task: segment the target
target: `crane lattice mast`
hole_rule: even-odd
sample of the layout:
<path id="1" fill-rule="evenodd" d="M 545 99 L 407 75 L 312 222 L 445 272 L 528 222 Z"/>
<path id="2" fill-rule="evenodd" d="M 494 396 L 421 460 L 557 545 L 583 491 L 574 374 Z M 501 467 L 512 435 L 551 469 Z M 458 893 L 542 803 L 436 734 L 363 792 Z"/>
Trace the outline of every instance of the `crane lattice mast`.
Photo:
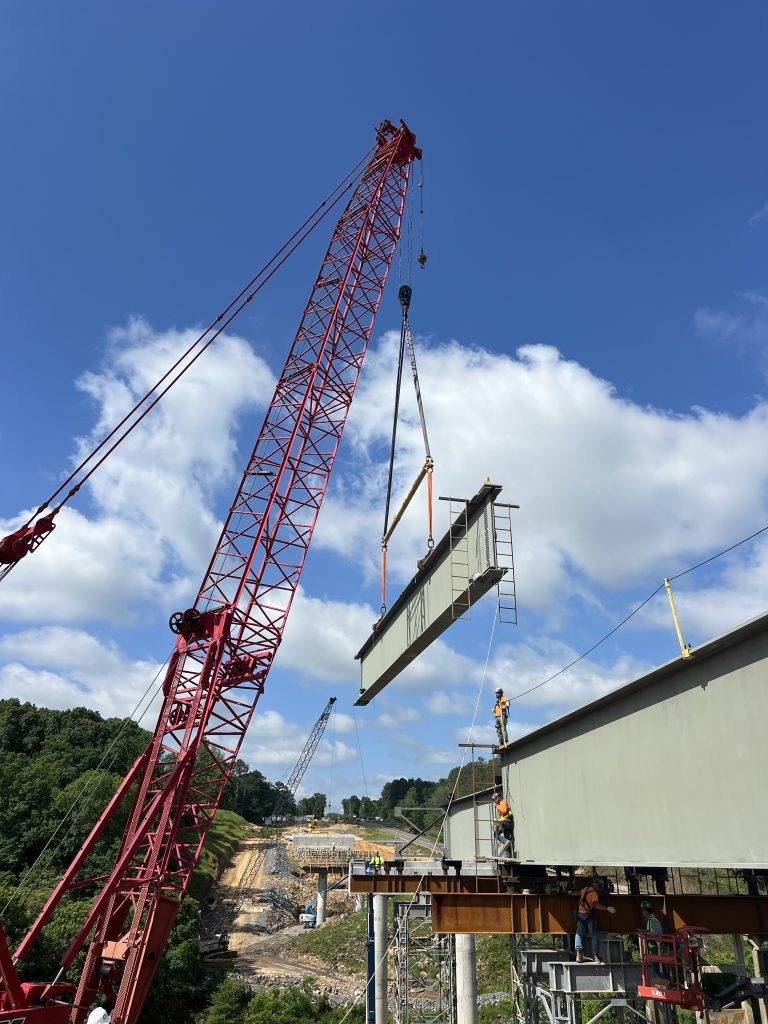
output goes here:
<path id="1" fill-rule="evenodd" d="M 314 726 L 304 746 L 291 770 L 282 790 L 281 794 L 270 816 L 273 821 L 281 814 L 289 800 L 293 798 L 301 782 L 312 759 L 325 730 L 333 708 L 336 702 L 336 697 L 331 697 Z"/>
<path id="2" fill-rule="evenodd" d="M 0 929 L 0 1023 L 16 1019 L 20 1008 L 27 1024 L 82 1024 L 97 995 L 105 996 L 113 1024 L 136 1023 L 210 825 L 279 646 L 334 461 L 400 231 L 412 160 L 420 157 L 413 134 L 401 120 L 399 128 L 387 121 L 378 126 L 374 151 L 334 231 L 267 414 L 193 607 L 172 617 L 171 627 L 178 636 L 163 684 L 163 706 L 149 746 L 137 760 L 11 960 Z M 106 879 L 93 880 L 101 888 L 87 917 L 62 959 L 60 972 L 52 984 L 31 986 L 19 983 L 14 965 L 23 961 L 64 895 L 84 883 L 77 877 L 111 817 L 132 793 L 129 818 L 115 865 Z M 76 991 L 66 980 L 76 955 L 91 940 Z M 74 997 L 74 1008 L 61 1003 Z"/>

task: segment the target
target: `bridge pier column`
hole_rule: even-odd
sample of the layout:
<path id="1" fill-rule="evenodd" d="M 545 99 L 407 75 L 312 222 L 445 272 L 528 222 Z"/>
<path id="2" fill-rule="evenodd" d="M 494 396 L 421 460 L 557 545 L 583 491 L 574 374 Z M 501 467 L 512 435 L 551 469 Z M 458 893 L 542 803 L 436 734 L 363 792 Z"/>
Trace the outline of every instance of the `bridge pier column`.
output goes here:
<path id="1" fill-rule="evenodd" d="M 766 952 L 756 947 L 752 949 L 753 969 L 753 976 L 758 977 L 764 976 L 766 972 L 767 960 Z M 768 1024 L 768 998 L 763 997 L 757 1000 L 759 1011 L 761 1024 Z"/>
<path id="2" fill-rule="evenodd" d="M 326 918 L 326 909 L 327 887 L 328 873 L 327 869 L 321 868 L 318 871 L 318 893 L 317 891 L 316 924 L 319 926 L 325 922 Z"/>
<path id="3" fill-rule="evenodd" d="M 457 1024 L 477 1024 L 476 940 L 474 934 L 463 934 L 459 933 L 455 935 Z"/>
<path id="4" fill-rule="evenodd" d="M 374 947 L 375 969 L 374 979 L 375 995 L 375 1024 L 387 1024 L 388 1018 L 387 983 L 388 982 L 387 957 L 388 940 L 387 933 L 388 895 L 373 895 L 374 930 Z"/>

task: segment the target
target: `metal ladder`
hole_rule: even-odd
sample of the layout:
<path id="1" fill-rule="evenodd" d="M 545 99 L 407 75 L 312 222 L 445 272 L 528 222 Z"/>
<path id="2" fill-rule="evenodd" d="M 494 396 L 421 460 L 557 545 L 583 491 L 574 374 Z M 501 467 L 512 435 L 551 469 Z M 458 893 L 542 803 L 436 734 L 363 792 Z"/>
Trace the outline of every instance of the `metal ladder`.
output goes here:
<path id="1" fill-rule="evenodd" d="M 452 594 L 451 603 L 451 619 L 471 619 L 471 604 L 469 592 L 469 550 L 468 527 L 468 501 L 464 499 L 448 498 L 450 523 L 449 528 L 449 553 Z"/>
<path id="2" fill-rule="evenodd" d="M 508 569 L 497 585 L 499 623 L 516 624 L 518 622 L 512 536 L 512 509 L 518 506 L 502 503 L 493 503 L 493 516 L 497 567 Z"/>

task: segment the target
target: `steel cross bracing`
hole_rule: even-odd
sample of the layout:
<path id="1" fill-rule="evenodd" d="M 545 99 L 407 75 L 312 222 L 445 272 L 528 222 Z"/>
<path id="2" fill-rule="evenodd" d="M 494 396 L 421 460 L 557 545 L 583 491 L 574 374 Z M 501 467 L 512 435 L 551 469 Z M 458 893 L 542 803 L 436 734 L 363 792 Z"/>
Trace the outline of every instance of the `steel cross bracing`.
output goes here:
<path id="1" fill-rule="evenodd" d="M 114 1024 L 135 1024 L 218 803 L 278 648 L 329 477 L 399 235 L 411 164 L 420 154 L 408 127 L 384 122 L 378 127 L 375 151 L 335 229 L 263 425 L 193 608 L 173 623 L 179 634 L 164 682 L 164 704 L 152 739 L 15 954 L 22 960 L 66 891 L 71 889 L 87 855 L 133 783 L 137 787 L 118 859 L 83 925 L 61 961 L 60 981 L 89 937 L 93 935 L 74 1000 L 81 1007 L 90 1006 L 99 990 L 107 995 Z M 27 1022 L 45 1021 L 47 1009 L 28 1009 Z M 84 1021 L 86 1009 L 71 1011 L 72 1024 Z M 49 1020 L 62 1019 L 58 1008 L 50 1010 Z M 3 1008 L 0 1021 L 12 1019 Z"/>
<path id="2" fill-rule="evenodd" d="M 394 998 L 393 1015 L 395 1024 L 456 1024 L 456 992 L 454 935 L 433 935 L 428 905 L 421 903 L 394 903 Z"/>

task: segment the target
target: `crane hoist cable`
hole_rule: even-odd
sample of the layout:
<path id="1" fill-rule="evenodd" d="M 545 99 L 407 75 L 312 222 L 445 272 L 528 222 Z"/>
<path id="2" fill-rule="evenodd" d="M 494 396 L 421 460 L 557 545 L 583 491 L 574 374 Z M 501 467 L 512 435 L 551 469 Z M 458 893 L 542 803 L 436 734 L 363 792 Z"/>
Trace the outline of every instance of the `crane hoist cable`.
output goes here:
<path id="1" fill-rule="evenodd" d="M 401 331 L 396 379 L 393 425 L 391 439 L 383 531 L 381 543 L 381 613 L 386 612 L 386 570 L 388 542 L 423 480 L 427 477 L 427 501 L 428 549 L 434 548 L 432 505 L 432 476 L 434 465 L 430 449 L 423 403 L 417 368 L 414 343 L 409 320 L 409 309 L 412 296 L 412 288 L 406 284 L 400 286 L 398 295 L 402 311 Z M 404 360 L 406 349 L 409 357 L 425 450 L 425 461 L 390 524 L 389 519 L 394 468 L 394 462 Z"/>
<path id="2" fill-rule="evenodd" d="M 54 519 L 62 508 L 179 380 L 216 340 L 304 241 L 355 185 L 357 173 L 371 155 L 370 149 L 320 203 L 288 239 L 165 372 L 69 474 L 49 497 L 39 505 L 20 528 L 0 540 L 0 582 L 22 558 L 37 548 L 55 527 Z M 55 507 L 50 505 L 72 484 Z M 42 514 L 51 507 L 47 516 Z"/>

